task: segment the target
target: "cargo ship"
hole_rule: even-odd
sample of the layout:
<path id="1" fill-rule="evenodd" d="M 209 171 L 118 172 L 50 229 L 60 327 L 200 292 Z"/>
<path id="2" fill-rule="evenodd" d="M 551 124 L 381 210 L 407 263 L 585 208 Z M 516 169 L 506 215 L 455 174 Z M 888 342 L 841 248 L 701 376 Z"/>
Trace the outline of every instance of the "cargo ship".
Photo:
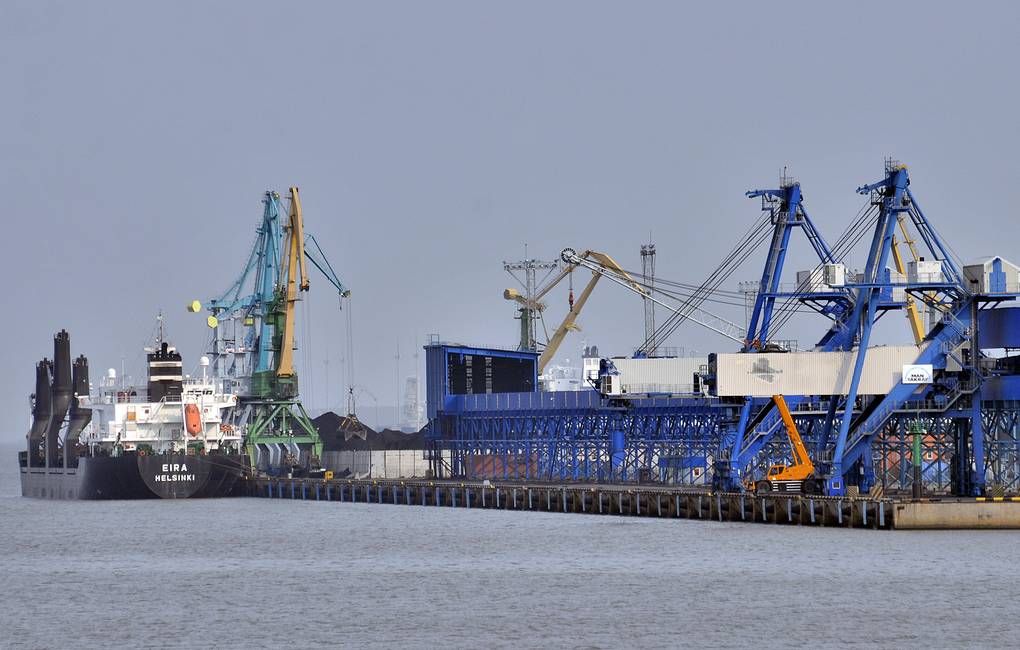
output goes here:
<path id="1" fill-rule="evenodd" d="M 202 378 L 184 377 L 182 355 L 164 340 L 161 326 L 154 346 L 147 349 L 147 385 L 134 388 L 118 382 L 115 371 L 111 369 L 95 391 L 90 390 L 88 360 L 83 355 L 70 362 L 70 336 L 63 330 L 54 337 L 54 359 L 44 359 L 36 365 L 36 388 L 32 398 L 32 424 L 27 436 L 27 449 L 19 453 L 22 496 L 52 499 L 124 499 L 213 497 L 230 496 L 250 466 L 243 450 L 242 432 L 229 423 L 229 414 L 237 403 L 237 395 L 218 389 L 215 381 L 206 377 L 208 359 L 201 358 Z"/>

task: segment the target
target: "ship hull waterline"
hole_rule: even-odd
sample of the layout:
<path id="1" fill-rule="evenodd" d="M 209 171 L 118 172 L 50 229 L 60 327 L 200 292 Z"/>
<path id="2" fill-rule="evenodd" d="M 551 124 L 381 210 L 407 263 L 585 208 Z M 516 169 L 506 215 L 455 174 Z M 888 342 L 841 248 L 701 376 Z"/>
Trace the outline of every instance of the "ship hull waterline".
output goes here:
<path id="1" fill-rule="evenodd" d="M 175 498 L 206 498 L 232 496 L 239 480 L 247 471 L 247 456 L 240 454 L 221 455 L 151 454 L 146 455 L 130 453 L 115 457 L 84 457 L 79 459 L 77 468 L 21 467 L 22 497 L 73 500 Z"/>

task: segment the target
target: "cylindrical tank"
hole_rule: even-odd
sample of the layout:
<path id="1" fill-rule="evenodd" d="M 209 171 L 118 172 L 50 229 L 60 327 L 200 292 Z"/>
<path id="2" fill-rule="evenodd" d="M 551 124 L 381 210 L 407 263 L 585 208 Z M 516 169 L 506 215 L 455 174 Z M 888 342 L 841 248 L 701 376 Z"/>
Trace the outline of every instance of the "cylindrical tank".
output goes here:
<path id="1" fill-rule="evenodd" d="M 613 430 L 611 433 L 611 466 L 614 471 L 623 465 L 626 458 L 625 437 L 624 431 L 620 430 Z"/>

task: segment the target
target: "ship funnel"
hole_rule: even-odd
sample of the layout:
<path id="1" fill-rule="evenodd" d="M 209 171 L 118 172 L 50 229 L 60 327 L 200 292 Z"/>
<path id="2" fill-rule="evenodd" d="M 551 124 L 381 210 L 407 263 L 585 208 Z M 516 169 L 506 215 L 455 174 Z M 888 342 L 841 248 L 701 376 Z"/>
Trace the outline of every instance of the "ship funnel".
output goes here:
<path id="1" fill-rule="evenodd" d="M 84 355 L 80 355 L 73 363 L 72 374 L 73 395 L 70 403 L 69 422 L 65 436 L 64 446 L 65 460 L 68 467 L 77 467 L 77 461 L 76 447 L 79 441 L 79 436 L 84 428 L 91 420 L 92 413 L 90 409 L 80 407 L 79 400 L 89 397 L 89 385 L 88 362 Z"/>
<path id="2" fill-rule="evenodd" d="M 61 330 L 54 338 L 54 351 L 53 374 L 50 394 L 52 399 L 52 411 L 46 433 L 46 451 L 47 465 L 51 467 L 57 467 L 59 458 L 58 435 L 68 410 L 72 395 L 72 384 L 69 335 L 66 330 Z"/>
<path id="3" fill-rule="evenodd" d="M 52 412 L 52 405 L 50 389 L 50 377 L 52 365 L 49 359 L 44 358 L 36 366 L 36 386 L 34 396 L 32 425 L 28 435 L 28 457 L 30 466 L 39 466 L 44 464 L 39 454 L 40 445 L 46 434 Z"/>

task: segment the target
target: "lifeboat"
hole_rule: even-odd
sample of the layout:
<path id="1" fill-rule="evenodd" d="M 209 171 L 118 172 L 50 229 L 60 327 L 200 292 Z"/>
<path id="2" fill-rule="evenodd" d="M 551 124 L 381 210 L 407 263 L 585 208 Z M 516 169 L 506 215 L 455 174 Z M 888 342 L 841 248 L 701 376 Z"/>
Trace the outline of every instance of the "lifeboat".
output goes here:
<path id="1" fill-rule="evenodd" d="M 202 430 L 202 425 L 200 412 L 198 406 L 194 404 L 187 404 L 184 408 L 184 412 L 185 426 L 188 433 L 193 437 L 198 435 Z"/>

